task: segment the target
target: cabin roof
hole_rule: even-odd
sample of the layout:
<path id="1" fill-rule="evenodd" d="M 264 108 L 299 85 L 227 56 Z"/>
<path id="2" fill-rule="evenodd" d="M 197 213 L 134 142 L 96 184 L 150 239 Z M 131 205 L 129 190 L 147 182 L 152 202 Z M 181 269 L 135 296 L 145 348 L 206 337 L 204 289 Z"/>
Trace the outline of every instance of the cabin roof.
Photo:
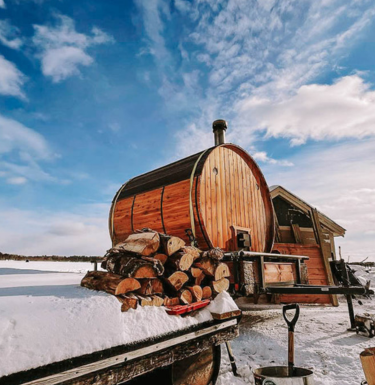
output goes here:
<path id="1" fill-rule="evenodd" d="M 279 195 L 281 197 L 301 210 L 309 216 L 313 206 L 308 203 L 289 191 L 285 188 L 279 185 L 274 185 L 269 187 L 272 200 Z M 346 231 L 346 230 L 334 221 L 324 214 L 318 210 L 319 220 L 322 225 L 332 232 L 334 236 L 344 236 Z"/>

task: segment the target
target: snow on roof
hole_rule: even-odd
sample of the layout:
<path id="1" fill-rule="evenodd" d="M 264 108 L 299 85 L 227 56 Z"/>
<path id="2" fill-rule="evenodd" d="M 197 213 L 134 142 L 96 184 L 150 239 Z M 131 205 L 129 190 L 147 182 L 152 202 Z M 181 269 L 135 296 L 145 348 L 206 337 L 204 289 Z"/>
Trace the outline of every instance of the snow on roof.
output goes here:
<path id="1" fill-rule="evenodd" d="M 0 377 L 84 354 L 163 335 L 171 332 L 187 328 L 212 319 L 210 311 L 204 308 L 193 317 L 169 316 L 163 307 L 140 307 L 136 310 L 131 309 L 125 313 L 120 312 L 120 304 L 115 297 L 105 293 L 93 291 L 80 287 L 80 280 L 91 267 L 90 263 L 51 262 L 0 261 L 0 355 L 1 359 Z"/>

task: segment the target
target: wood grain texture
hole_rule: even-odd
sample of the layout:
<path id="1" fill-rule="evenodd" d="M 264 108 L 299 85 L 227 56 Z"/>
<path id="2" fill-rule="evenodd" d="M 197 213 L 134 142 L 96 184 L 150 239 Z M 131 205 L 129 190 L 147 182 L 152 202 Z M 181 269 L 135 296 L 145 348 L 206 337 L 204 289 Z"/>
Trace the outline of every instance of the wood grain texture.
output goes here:
<path id="1" fill-rule="evenodd" d="M 270 220 L 273 216 L 273 212 L 267 213 L 268 207 L 265 202 L 269 201 L 261 195 L 267 194 L 266 190 L 260 188 L 262 176 L 257 166 L 250 167 L 251 158 L 245 153 L 239 153 L 228 147 L 220 146 L 211 151 L 202 169 L 201 188 L 201 197 L 205 197 L 200 203 L 203 216 L 203 223 L 214 246 L 227 250 L 234 250 L 230 225 L 237 226 L 250 229 L 252 240 L 252 251 L 266 251 L 270 243 L 270 234 L 272 226 Z"/>
<path id="2" fill-rule="evenodd" d="M 133 200 L 133 196 L 118 202 L 114 209 L 114 235 L 113 244 L 115 245 L 118 243 L 122 242 L 132 233 L 131 220 L 131 211 Z"/>
<path id="3" fill-rule="evenodd" d="M 162 189 L 158 189 L 141 194 L 138 194 L 136 199 L 134 203 L 133 212 L 133 226 L 134 230 L 141 229 L 147 227 L 152 229 L 158 232 L 163 232 L 163 227 L 161 217 L 161 199 Z"/>
<path id="4" fill-rule="evenodd" d="M 308 270 L 309 284 L 312 285 L 328 285 L 328 281 L 324 265 L 320 251 L 320 247 L 317 245 L 304 245 L 289 243 L 290 244 L 276 243 L 274 246 L 273 251 L 277 251 L 282 254 L 303 255 L 308 256 L 310 259 L 305 261 Z M 280 301 L 286 303 L 292 302 L 307 303 L 311 303 L 330 304 L 331 302 L 330 296 L 326 295 L 280 295 Z"/>

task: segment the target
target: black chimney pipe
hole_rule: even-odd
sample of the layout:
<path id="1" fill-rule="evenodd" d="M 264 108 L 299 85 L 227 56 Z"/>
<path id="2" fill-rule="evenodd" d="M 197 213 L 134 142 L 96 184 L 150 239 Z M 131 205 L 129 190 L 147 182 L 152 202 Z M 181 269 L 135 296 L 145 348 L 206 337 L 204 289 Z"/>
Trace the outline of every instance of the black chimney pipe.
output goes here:
<path id="1" fill-rule="evenodd" d="M 220 120 L 215 120 L 212 125 L 214 134 L 215 142 L 215 146 L 217 146 L 225 143 L 225 132 L 227 129 L 227 123 L 225 120 L 219 119 Z"/>

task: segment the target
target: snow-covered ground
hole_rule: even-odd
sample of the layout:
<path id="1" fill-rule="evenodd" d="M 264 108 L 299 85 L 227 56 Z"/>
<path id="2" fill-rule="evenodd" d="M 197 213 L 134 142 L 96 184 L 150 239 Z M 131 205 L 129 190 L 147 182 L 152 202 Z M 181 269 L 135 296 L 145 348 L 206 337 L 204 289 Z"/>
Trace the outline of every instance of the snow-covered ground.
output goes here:
<path id="1" fill-rule="evenodd" d="M 200 311 L 196 317 L 179 317 L 167 315 L 162 308 L 148 307 L 121 313 L 120 304 L 113 296 L 80 288 L 79 283 L 86 271 L 93 269 L 90 263 L 30 262 L 0 261 L 0 376 L 118 345 L 151 337 L 187 327 L 212 318 L 208 309 Z M 339 308 L 327 307 L 302 307 L 295 333 L 296 364 L 314 371 L 316 385 L 359 385 L 364 377 L 358 354 L 366 347 L 375 346 L 375 341 L 346 330 L 349 324 L 346 302 L 342 301 Z M 239 338 L 231 342 L 241 377 L 234 377 L 230 370 L 227 354 L 223 349 L 221 373 L 217 385 L 240 385 L 253 383 L 252 369 L 260 366 L 285 365 L 287 361 L 287 328 L 280 309 L 246 312 L 241 323 Z M 375 313 L 375 299 L 363 300 L 363 307 L 354 301 L 356 313 Z M 375 272 L 369 273 L 362 271 L 360 275 L 375 282 Z M 227 301 L 215 304 L 214 312 Z"/>
<path id="2" fill-rule="evenodd" d="M 136 310 L 131 309 L 125 313 L 121 313 L 120 304 L 114 296 L 80 287 L 80 282 L 87 270 L 93 269 L 90 263 L 58 262 L 40 262 L 0 261 L 0 377 L 9 374 L 119 345 L 135 342 L 192 326 L 212 319 L 211 312 L 230 311 L 233 306 L 237 308 L 230 296 L 226 293 L 192 317 L 169 316 L 163 307 L 140 307 Z"/>
<path id="3" fill-rule="evenodd" d="M 371 339 L 346 330 L 350 325 L 346 301 L 342 297 L 339 308 L 303 306 L 295 330 L 295 347 L 296 365 L 313 370 L 315 385 L 360 385 L 361 381 L 365 379 L 360 360 L 359 355 L 366 347 L 375 347 L 375 338 Z M 222 350 L 222 362 L 221 373 L 217 385 L 234 385 L 253 384 L 252 369 L 263 366 L 287 365 L 287 326 L 282 316 L 282 308 L 275 310 L 245 312 L 240 327 L 240 337 L 232 342 L 232 346 L 241 378 L 234 377 L 231 371 L 226 351 Z M 375 314 L 375 299 L 361 299 L 363 306 L 354 301 L 355 313 L 368 313 Z M 373 288 L 375 285 L 375 270 L 368 274 L 361 268 L 359 274 L 367 280 L 371 279 Z"/>

